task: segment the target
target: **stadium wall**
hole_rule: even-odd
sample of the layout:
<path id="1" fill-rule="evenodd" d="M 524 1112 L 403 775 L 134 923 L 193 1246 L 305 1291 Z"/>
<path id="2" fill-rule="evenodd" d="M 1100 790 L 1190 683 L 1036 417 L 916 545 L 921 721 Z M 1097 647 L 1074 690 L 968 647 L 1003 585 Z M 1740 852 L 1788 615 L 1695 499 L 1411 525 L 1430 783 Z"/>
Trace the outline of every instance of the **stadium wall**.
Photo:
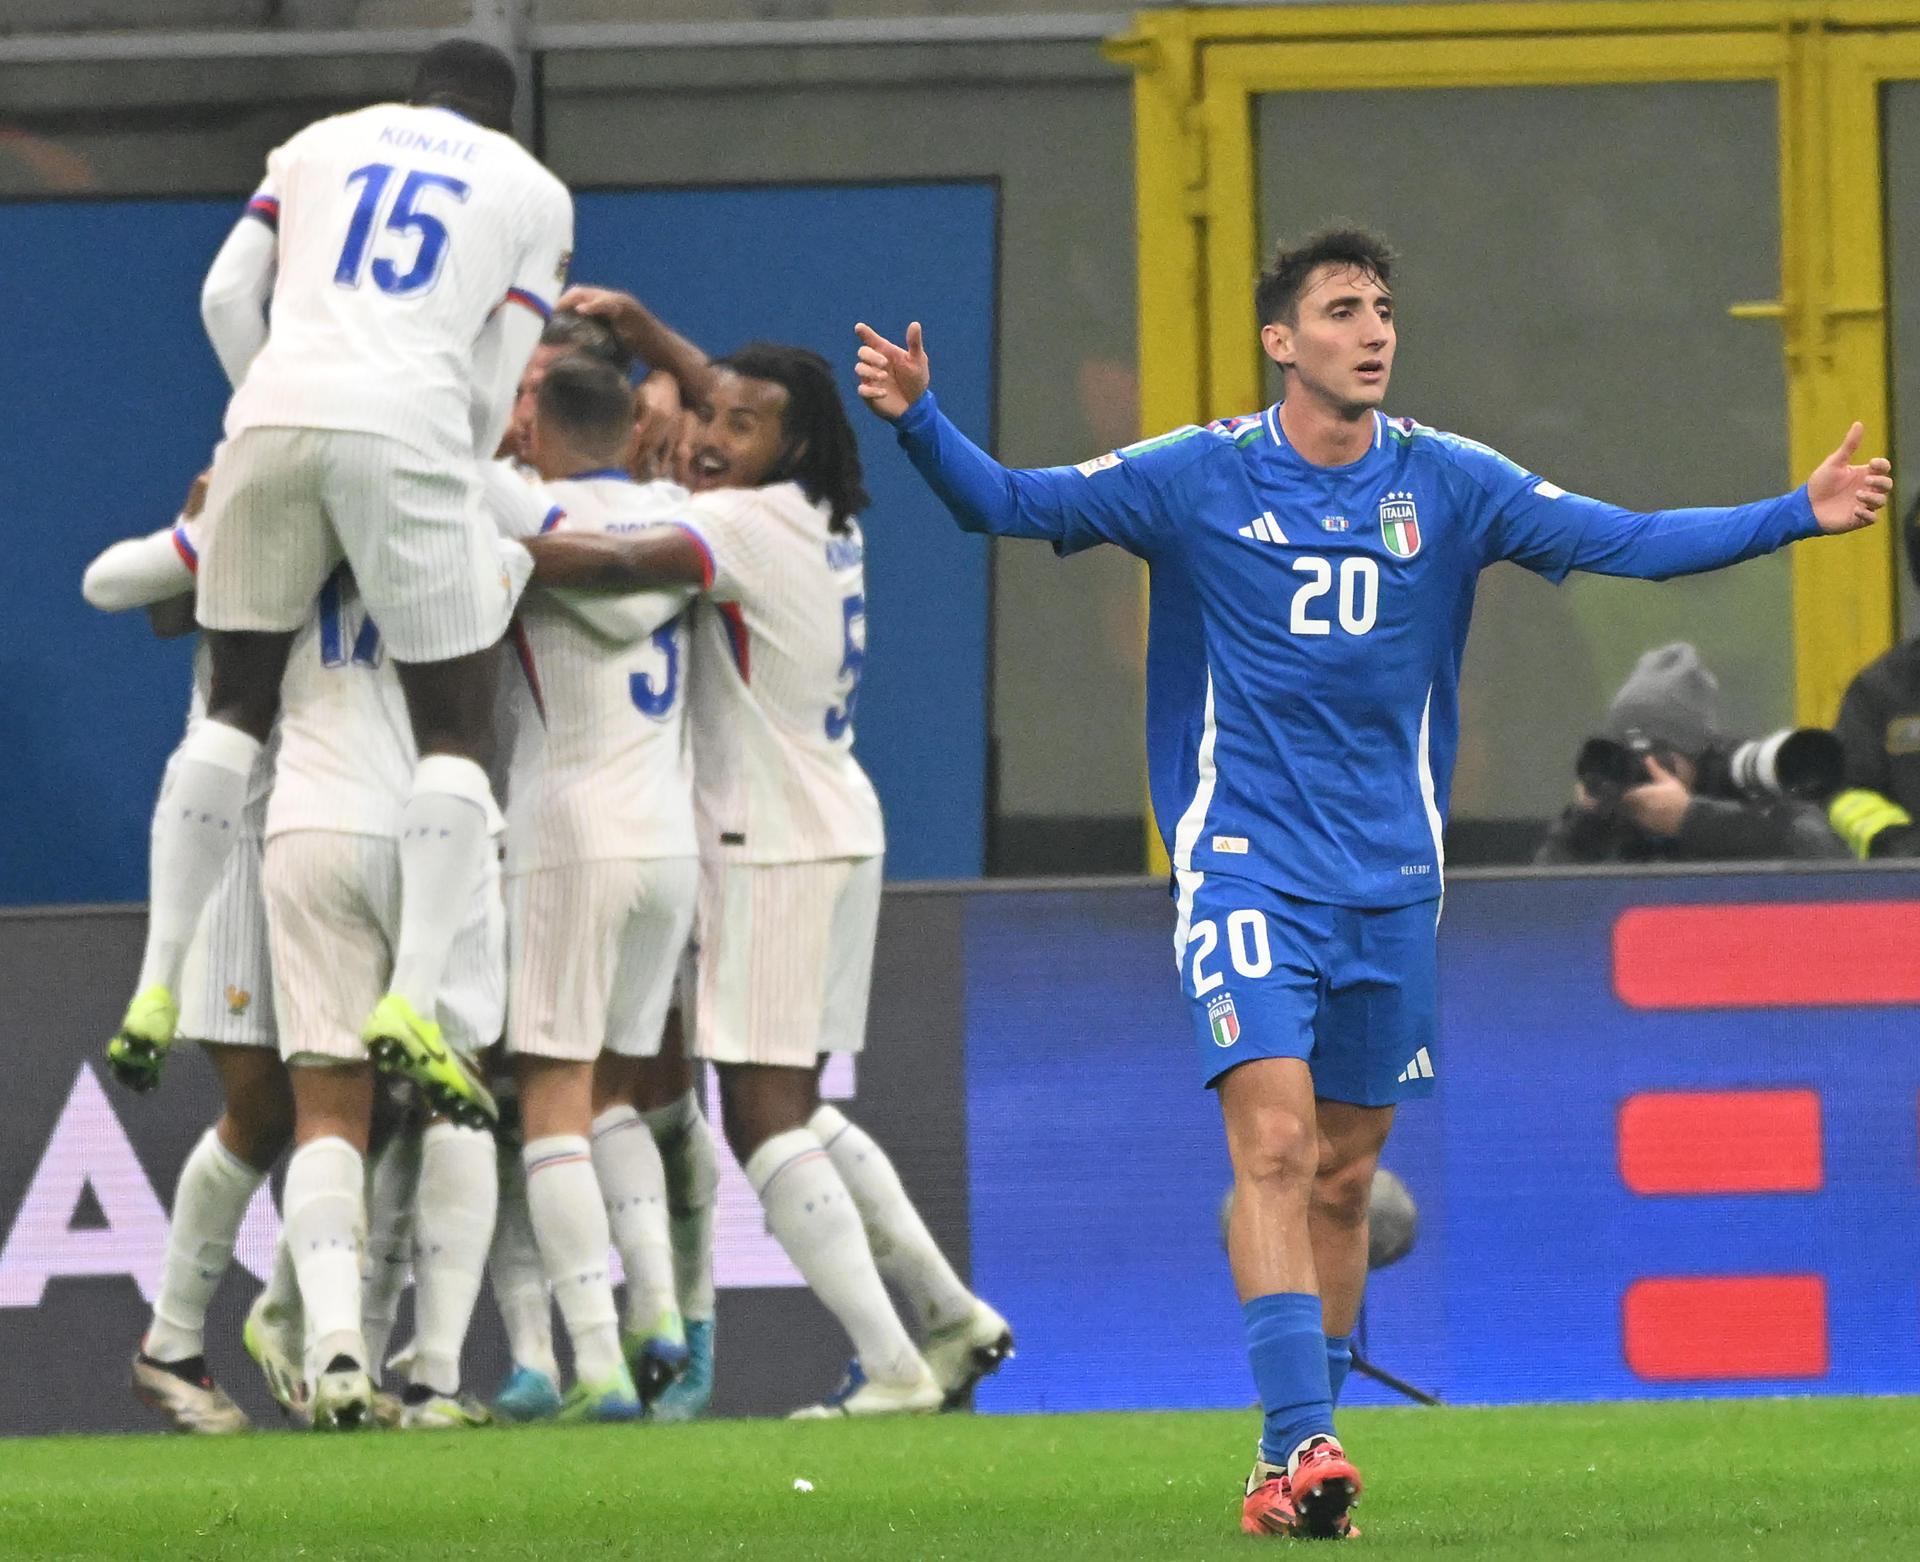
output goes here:
<path id="1" fill-rule="evenodd" d="M 1910 1044 L 1920 1005 L 1920 873 L 1892 871 L 1455 877 L 1443 921 L 1439 1098 L 1404 1111 L 1386 1157 L 1421 1207 L 1415 1250 L 1372 1284 L 1365 1348 L 1379 1364 L 1455 1402 L 1919 1391 L 1920 1056 Z M 986 1411 L 1230 1407 L 1248 1402 L 1242 1342 L 1216 1221 L 1228 1174 L 1212 1099 L 1198 1087 L 1188 1023 L 1168 968 L 1169 905 L 1157 884 L 1012 889 L 891 888 L 883 916 L 869 1054 L 828 1078 L 834 1094 L 857 1086 L 859 1119 L 889 1146 L 936 1236 L 1019 1329 L 1019 1359 L 978 1396 Z M 156 1097 L 130 1098 L 106 1085 L 95 1060 L 137 960 L 137 911 L 0 912 L 0 1094 L 10 1113 L 0 1144 L 0 1347 L 18 1382 L 0 1402 L 0 1432 L 131 1429 L 150 1425 L 123 1387 L 164 1241 L 163 1201 L 216 1104 L 209 1071 L 188 1052 Z M 729 1164 L 721 1194 L 720 1410 L 778 1412 L 816 1394 L 835 1377 L 845 1344 L 767 1239 L 749 1192 Z M 209 1338 L 214 1368 L 264 1414 L 237 1332 L 255 1280 L 237 1271 L 222 1289 Z M 264 1273 L 275 1217 L 263 1197 L 242 1233 L 242 1268 Z M 487 1389 L 501 1367 L 496 1323 L 476 1323 L 469 1381 Z M 1353 1402 L 1385 1397 L 1356 1376 Z"/>

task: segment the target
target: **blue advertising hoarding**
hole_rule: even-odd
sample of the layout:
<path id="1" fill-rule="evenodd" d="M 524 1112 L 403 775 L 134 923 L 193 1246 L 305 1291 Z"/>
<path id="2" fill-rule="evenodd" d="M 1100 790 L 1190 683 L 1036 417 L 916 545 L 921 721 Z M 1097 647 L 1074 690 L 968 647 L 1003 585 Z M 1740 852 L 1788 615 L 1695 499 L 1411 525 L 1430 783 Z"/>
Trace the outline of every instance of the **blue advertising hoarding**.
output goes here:
<path id="1" fill-rule="evenodd" d="M 1457 880 L 1450 886 L 1442 935 L 1438 1098 L 1402 1110 L 1384 1161 L 1407 1182 L 1421 1210 L 1413 1255 L 1374 1278 L 1367 1313 L 1367 1348 L 1383 1366 L 1456 1402 L 1920 1390 L 1920 941 L 1920 881 L 1910 874 L 1830 873 Z M 1135 888 L 970 896 L 966 932 L 970 1200 L 975 1284 L 1021 1328 L 1018 1366 L 982 1388 L 981 1407 L 1004 1411 L 1234 1406 L 1250 1400 L 1236 1302 L 1218 1237 L 1217 1206 L 1230 1180 L 1213 1097 L 1198 1086 L 1190 1030 L 1173 977 L 1170 906 L 1160 891 Z M 1351 1402 L 1379 1400 L 1382 1392 L 1356 1378 Z"/>

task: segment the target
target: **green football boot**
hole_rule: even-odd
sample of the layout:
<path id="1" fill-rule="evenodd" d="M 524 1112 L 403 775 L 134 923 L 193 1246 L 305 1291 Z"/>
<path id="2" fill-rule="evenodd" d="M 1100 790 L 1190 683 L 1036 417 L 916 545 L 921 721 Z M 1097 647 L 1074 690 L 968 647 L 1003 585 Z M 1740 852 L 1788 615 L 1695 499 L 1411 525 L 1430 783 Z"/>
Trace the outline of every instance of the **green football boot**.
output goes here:
<path id="1" fill-rule="evenodd" d="M 175 997 L 165 986 L 153 985 L 137 993 L 129 1005 L 120 1027 L 107 1046 L 107 1061 L 114 1078 L 129 1089 L 143 1093 L 158 1086 L 162 1066 L 174 1040 L 178 1019 L 178 1006 Z"/>
<path id="2" fill-rule="evenodd" d="M 405 998 L 390 992 L 379 1001 L 361 1032 L 378 1071 L 408 1079 L 423 1091 L 432 1110 L 466 1127 L 489 1130 L 498 1121 L 497 1103 L 475 1069 L 445 1044 L 439 1023 L 423 1019 Z"/>

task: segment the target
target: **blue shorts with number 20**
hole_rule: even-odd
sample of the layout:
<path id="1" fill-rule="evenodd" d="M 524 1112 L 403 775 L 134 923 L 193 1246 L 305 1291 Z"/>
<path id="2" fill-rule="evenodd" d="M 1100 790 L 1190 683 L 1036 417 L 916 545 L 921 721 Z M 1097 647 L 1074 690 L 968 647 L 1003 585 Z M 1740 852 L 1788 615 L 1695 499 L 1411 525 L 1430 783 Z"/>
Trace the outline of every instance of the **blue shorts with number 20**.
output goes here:
<path id="1" fill-rule="evenodd" d="M 1289 1057 L 1308 1061 L 1317 1097 L 1364 1106 L 1383 1106 L 1433 1093 L 1436 1068 L 1436 900 L 1390 909 L 1351 908 L 1301 900 L 1247 880 L 1208 873 L 1195 889 L 1181 959 L 1182 986 L 1190 1005 L 1204 1081 L 1210 1086 L 1236 1065 L 1258 1058 Z"/>

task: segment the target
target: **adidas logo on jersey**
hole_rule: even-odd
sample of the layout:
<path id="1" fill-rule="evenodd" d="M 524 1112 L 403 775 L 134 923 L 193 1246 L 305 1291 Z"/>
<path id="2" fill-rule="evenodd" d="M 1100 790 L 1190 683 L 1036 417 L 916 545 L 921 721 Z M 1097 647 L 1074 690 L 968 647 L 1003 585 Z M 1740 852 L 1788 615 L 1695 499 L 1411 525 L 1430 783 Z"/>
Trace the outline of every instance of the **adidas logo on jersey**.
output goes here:
<path id="1" fill-rule="evenodd" d="M 1431 1079 L 1436 1077 L 1428 1049 L 1422 1046 L 1403 1071 L 1397 1077 L 1397 1082 L 1406 1083 L 1421 1079 Z"/>
<path id="2" fill-rule="evenodd" d="M 1252 521 L 1238 529 L 1237 535 L 1251 539 L 1276 544 L 1286 544 L 1288 540 L 1270 511 L 1266 511 Z"/>

